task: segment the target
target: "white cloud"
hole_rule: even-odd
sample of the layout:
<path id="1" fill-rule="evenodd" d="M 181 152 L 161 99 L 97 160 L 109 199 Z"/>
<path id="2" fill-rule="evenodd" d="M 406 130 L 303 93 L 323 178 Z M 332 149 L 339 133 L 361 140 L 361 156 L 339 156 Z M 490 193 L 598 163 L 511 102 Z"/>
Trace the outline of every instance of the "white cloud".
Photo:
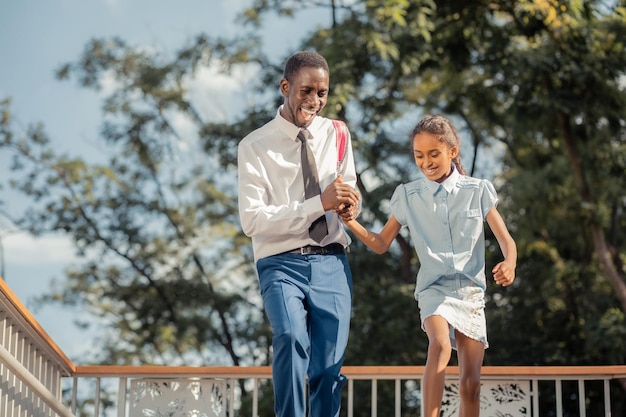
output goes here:
<path id="1" fill-rule="evenodd" d="M 215 66 L 203 67 L 198 70 L 193 78 L 187 84 L 190 100 L 195 103 L 201 114 L 209 120 L 222 121 L 227 121 L 240 112 L 245 106 L 248 96 L 249 81 L 255 78 L 258 71 L 256 64 L 234 66 L 230 74 L 224 74 Z"/>
<path id="2" fill-rule="evenodd" d="M 4 261 L 8 264 L 29 265 L 35 263 L 69 264 L 77 259 L 74 252 L 74 248 L 71 240 L 67 237 L 59 235 L 50 235 L 38 237 L 34 237 L 26 232 L 17 232 L 2 236 L 2 242 L 4 249 Z"/>

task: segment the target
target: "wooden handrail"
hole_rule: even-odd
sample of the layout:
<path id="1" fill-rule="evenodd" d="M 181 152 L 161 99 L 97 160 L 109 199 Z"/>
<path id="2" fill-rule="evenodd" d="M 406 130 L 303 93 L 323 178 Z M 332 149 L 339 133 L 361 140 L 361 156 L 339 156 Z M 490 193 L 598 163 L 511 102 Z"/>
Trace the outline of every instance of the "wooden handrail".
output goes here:
<path id="1" fill-rule="evenodd" d="M 483 366 L 481 369 L 481 375 L 494 377 L 501 376 L 523 376 L 532 377 L 536 376 L 549 377 L 572 377 L 602 375 L 609 375 L 616 378 L 622 378 L 626 377 L 626 365 L 608 365 L 606 366 Z M 424 366 L 345 366 L 341 371 L 347 375 L 374 374 L 389 374 L 407 376 L 424 374 Z M 458 366 L 448 366 L 445 374 L 454 375 L 459 375 L 459 370 Z"/>
<path id="2" fill-rule="evenodd" d="M 74 375 L 83 377 L 112 376 L 152 376 L 171 377 L 184 375 L 189 376 L 199 376 L 224 377 L 228 376 L 271 377 L 271 367 L 267 366 L 167 366 L 150 365 L 136 366 L 119 366 L 95 365 L 93 366 L 77 366 Z M 516 377 L 540 378 L 548 377 L 556 379 L 602 376 L 613 378 L 626 378 L 626 364 L 617 366 L 484 366 L 481 373 L 482 377 Z M 357 379 L 361 376 L 366 376 L 369 380 L 373 377 L 387 378 L 392 377 L 405 377 L 410 378 L 424 373 L 424 366 L 343 366 L 342 373 L 349 377 Z M 453 376 L 458 375 L 459 371 L 458 366 L 448 366 L 446 374 Z"/>

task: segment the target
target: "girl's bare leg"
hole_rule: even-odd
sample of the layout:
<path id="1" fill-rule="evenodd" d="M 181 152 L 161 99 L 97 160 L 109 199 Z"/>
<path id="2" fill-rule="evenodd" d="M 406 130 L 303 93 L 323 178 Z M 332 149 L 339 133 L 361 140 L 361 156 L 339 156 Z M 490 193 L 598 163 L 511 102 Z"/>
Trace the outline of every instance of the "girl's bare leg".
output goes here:
<path id="1" fill-rule="evenodd" d="M 425 319 L 424 325 L 429 341 L 428 353 L 422 385 L 422 399 L 424 403 L 424 417 L 439 417 L 443 393 L 445 378 L 445 371 L 450 359 L 452 349 L 450 341 L 450 331 L 448 323 L 443 317 L 434 315 Z"/>
<path id="2" fill-rule="evenodd" d="M 469 338 L 456 330 L 455 335 L 457 346 L 457 353 L 459 365 L 459 380 L 460 402 L 459 417 L 479 417 L 480 409 L 480 376 L 484 355 L 484 344 L 476 340 Z"/>

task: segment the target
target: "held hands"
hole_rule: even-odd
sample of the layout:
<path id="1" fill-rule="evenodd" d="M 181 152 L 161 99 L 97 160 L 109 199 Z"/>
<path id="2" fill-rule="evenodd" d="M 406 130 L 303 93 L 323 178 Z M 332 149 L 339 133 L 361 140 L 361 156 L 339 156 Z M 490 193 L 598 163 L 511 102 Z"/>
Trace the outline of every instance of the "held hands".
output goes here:
<path id="1" fill-rule="evenodd" d="M 338 176 L 332 183 L 328 185 L 321 195 L 322 204 L 325 210 L 332 210 L 340 216 L 343 221 L 347 221 L 356 218 L 358 211 L 356 208 L 360 199 L 360 194 L 351 186 L 342 182 L 341 180 L 341 176 Z"/>
<path id="2" fill-rule="evenodd" d="M 492 270 L 493 276 L 496 283 L 503 286 L 509 286 L 514 282 L 515 278 L 515 266 L 509 262 L 505 261 L 498 263 Z"/>
<path id="3" fill-rule="evenodd" d="M 353 205 L 345 204 L 341 204 L 334 208 L 334 212 L 339 216 L 341 220 L 345 223 L 355 220 L 358 214 L 358 209 Z"/>

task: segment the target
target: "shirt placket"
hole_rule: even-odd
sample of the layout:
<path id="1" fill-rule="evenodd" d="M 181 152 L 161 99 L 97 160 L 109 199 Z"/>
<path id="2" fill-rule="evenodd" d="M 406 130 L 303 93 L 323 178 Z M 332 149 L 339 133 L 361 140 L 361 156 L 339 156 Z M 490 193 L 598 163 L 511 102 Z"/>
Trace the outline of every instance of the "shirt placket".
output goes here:
<path id="1" fill-rule="evenodd" d="M 443 240 L 443 254 L 445 263 L 448 268 L 448 275 L 455 272 L 454 263 L 452 233 L 449 222 L 450 222 L 449 214 L 448 193 L 443 186 L 440 185 L 435 196 L 436 200 L 436 214 L 440 221 L 441 232 L 440 234 Z"/>

